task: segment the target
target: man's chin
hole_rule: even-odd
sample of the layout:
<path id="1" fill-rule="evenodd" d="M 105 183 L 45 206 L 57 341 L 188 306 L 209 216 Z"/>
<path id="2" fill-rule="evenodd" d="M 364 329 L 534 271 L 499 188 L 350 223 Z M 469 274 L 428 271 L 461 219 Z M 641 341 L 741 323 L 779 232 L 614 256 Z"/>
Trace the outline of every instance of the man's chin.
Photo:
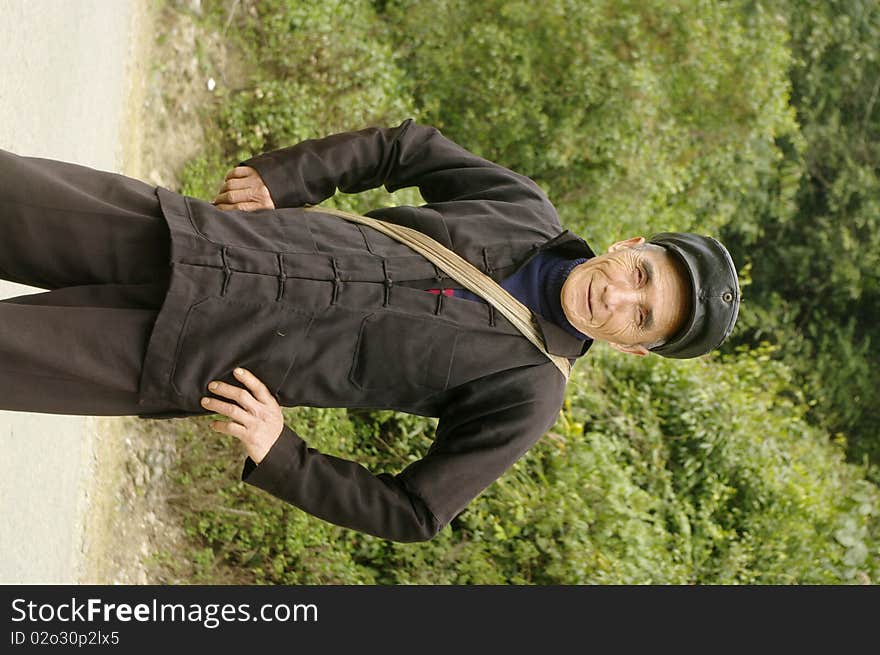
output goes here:
<path id="1" fill-rule="evenodd" d="M 605 340 L 600 337 L 595 336 L 589 328 L 585 329 L 584 327 L 580 326 L 575 326 L 577 330 L 589 338 L 594 341 L 601 341 Z"/>

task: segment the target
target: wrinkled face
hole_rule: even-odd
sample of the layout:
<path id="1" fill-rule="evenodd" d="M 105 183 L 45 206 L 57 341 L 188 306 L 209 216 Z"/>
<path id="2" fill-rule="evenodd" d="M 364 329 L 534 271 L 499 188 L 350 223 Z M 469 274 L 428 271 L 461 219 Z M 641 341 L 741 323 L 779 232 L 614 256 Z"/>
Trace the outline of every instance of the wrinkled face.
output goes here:
<path id="1" fill-rule="evenodd" d="M 690 287 L 681 263 L 660 246 L 645 244 L 643 237 L 636 237 L 611 245 L 608 252 L 589 260 L 573 269 L 563 286 L 561 293 L 562 306 L 567 318 L 575 328 L 595 340 L 604 340 L 618 350 L 640 355 L 648 354 L 648 347 L 660 340 L 666 340 L 676 333 L 689 311 Z"/>

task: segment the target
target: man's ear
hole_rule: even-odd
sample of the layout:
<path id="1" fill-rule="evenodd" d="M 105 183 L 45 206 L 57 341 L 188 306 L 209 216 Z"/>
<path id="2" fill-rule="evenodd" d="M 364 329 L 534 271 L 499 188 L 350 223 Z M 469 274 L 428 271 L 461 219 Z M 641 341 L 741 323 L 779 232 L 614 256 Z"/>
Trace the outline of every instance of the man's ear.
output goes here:
<path id="1" fill-rule="evenodd" d="M 641 356 L 648 355 L 650 351 L 640 344 L 631 345 L 627 345 L 611 342 L 607 342 L 609 346 L 621 352 Z"/>
<path id="2" fill-rule="evenodd" d="M 608 247 L 608 252 L 613 252 L 642 245 L 645 241 L 644 236 L 637 236 L 621 241 L 619 241 Z"/>

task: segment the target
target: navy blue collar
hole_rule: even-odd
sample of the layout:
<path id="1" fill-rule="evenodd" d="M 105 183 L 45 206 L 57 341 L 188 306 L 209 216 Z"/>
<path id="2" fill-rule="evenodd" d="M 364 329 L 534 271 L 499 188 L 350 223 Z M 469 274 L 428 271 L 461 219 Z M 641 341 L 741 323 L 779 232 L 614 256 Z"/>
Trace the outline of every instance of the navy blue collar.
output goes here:
<path id="1" fill-rule="evenodd" d="M 541 332 L 548 351 L 553 354 L 574 358 L 580 357 L 587 352 L 594 340 L 587 338 L 580 338 L 574 335 L 553 321 L 538 314 L 532 313 Z M 570 259 L 589 259 L 595 257 L 595 253 L 583 239 L 567 230 L 563 232 L 540 246 L 537 252 L 550 251 L 555 255 L 562 255 Z"/>
<path id="2" fill-rule="evenodd" d="M 576 259 L 557 258 L 556 254 L 546 253 L 554 258 L 549 264 L 546 278 L 545 299 L 543 305 L 548 317 L 573 336 L 581 340 L 590 338 L 578 330 L 570 323 L 563 309 L 561 299 L 561 290 L 567 278 L 573 269 L 589 259 L 585 257 Z"/>

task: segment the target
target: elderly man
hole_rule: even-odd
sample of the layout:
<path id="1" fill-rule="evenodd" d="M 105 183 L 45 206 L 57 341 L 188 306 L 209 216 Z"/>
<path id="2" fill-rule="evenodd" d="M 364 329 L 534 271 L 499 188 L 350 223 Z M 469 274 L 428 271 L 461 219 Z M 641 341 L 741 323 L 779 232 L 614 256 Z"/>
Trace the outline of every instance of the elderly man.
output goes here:
<path id="1" fill-rule="evenodd" d="M 741 296 L 729 252 L 713 238 L 672 232 L 618 241 L 598 257 L 580 237 L 562 229 L 554 207 L 534 181 L 468 152 L 432 128 L 406 120 L 401 125 L 332 135 L 254 157 L 231 170 L 212 204 L 130 179 L 61 162 L 21 157 L 1 151 L 0 275 L 50 291 L 0 302 L 0 407 L 25 411 L 170 417 L 214 413 L 228 417 L 211 427 L 241 439 L 248 453 L 241 479 L 328 521 L 397 541 L 429 540 L 553 426 L 564 399 L 566 378 L 547 353 L 572 363 L 598 339 L 627 354 L 696 357 L 718 347 L 733 328 Z M 433 444 L 425 456 L 396 474 L 373 474 L 359 464 L 316 452 L 284 423 L 280 406 L 385 408 L 440 418 Z M 546 353 L 488 302 L 407 245 L 373 228 L 313 208 L 339 190 L 349 194 L 384 185 L 390 191 L 416 185 L 428 204 L 375 209 L 368 216 L 423 232 L 486 274 L 529 309 Z"/>

